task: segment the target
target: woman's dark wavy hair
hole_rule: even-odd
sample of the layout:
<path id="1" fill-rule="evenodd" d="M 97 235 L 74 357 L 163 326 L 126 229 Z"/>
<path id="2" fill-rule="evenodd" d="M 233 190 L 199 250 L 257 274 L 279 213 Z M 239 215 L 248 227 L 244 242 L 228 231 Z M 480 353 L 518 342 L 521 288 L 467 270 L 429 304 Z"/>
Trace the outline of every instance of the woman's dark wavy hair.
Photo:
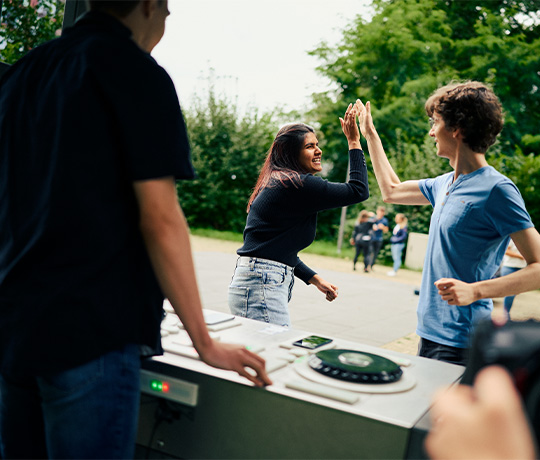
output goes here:
<path id="1" fill-rule="evenodd" d="M 273 180 L 277 180 L 286 186 L 289 181 L 296 187 L 303 186 L 299 175 L 306 172 L 299 163 L 300 152 L 304 145 L 304 141 L 307 134 L 315 132 L 313 128 L 303 123 L 295 123 L 283 126 L 277 134 L 268 152 L 264 163 L 262 167 L 256 184 L 248 202 L 247 211 L 248 213 L 252 203 L 261 190 L 269 185 Z"/>
<path id="2" fill-rule="evenodd" d="M 425 104 L 425 109 L 429 117 L 436 113 L 441 115 L 447 129 L 460 129 L 464 141 L 474 152 L 485 153 L 489 147 L 495 143 L 497 136 L 501 131 L 504 121 L 501 103 L 492 90 L 482 83 L 474 81 L 469 81 L 462 83 L 454 83 L 437 89 L 428 99 Z"/>

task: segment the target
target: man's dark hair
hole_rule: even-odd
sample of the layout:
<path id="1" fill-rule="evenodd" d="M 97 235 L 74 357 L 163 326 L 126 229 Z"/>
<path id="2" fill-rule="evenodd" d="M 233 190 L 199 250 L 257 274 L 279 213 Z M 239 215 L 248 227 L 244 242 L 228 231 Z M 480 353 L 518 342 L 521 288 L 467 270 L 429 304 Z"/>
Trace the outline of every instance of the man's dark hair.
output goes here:
<path id="1" fill-rule="evenodd" d="M 137 6 L 141 0 L 87 0 L 88 8 L 91 11 L 95 11 L 111 13 L 121 18 L 125 17 L 131 13 Z"/>
<path id="2" fill-rule="evenodd" d="M 495 143 L 496 138 L 503 126 L 503 118 L 502 107 L 498 98 L 487 86 L 479 82 L 470 81 L 464 83 L 452 84 L 439 88 L 430 96 L 425 105 L 425 110 L 430 117 L 435 113 L 441 116 L 447 129 L 460 129 L 464 141 L 474 152 L 485 153 L 489 147 Z"/>

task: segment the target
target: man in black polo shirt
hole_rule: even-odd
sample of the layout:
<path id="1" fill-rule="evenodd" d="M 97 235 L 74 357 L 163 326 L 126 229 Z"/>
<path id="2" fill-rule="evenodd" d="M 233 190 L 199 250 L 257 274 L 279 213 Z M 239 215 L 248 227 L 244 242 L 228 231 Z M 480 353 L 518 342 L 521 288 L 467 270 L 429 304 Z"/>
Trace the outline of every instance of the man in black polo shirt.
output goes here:
<path id="1" fill-rule="evenodd" d="M 60 38 L 33 50 L 10 69 L 0 82 L 0 458 L 132 458 L 136 428 L 139 389 L 140 349 L 149 354 L 160 352 L 159 331 L 164 296 L 170 300 L 189 333 L 202 359 L 213 366 L 234 370 L 258 385 L 270 384 L 262 359 L 241 347 L 216 343 L 210 339 L 204 322 L 191 255 L 188 228 L 176 198 L 175 179 L 193 178 L 187 135 L 175 90 L 169 76 L 148 54 L 161 39 L 168 11 L 166 0 L 89 1 L 91 11 Z"/>

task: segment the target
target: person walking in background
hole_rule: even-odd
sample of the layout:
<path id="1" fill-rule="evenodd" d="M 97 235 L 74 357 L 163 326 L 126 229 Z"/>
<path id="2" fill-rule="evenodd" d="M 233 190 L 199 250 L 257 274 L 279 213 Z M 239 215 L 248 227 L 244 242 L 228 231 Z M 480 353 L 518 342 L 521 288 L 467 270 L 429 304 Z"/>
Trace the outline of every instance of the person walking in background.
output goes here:
<path id="1" fill-rule="evenodd" d="M 408 235 L 408 230 L 407 226 L 408 220 L 403 213 L 398 213 L 395 217 L 396 226 L 394 228 L 392 237 L 390 238 L 392 258 L 393 258 L 393 269 L 386 274 L 389 276 L 395 276 L 402 263 L 402 255 Z"/>
<path id="2" fill-rule="evenodd" d="M 508 275 L 524 268 L 527 266 L 527 263 L 522 255 L 517 248 L 514 242 L 511 239 L 505 253 L 503 260 L 500 275 L 504 276 Z M 515 296 L 511 295 L 504 298 L 504 308 L 509 318 L 510 312 L 514 301 Z"/>
<path id="3" fill-rule="evenodd" d="M 385 207 L 379 206 L 376 211 L 376 214 L 373 220 L 372 230 L 371 235 L 371 241 L 370 256 L 369 267 L 372 271 L 375 264 L 383 244 L 383 240 L 384 234 L 389 231 L 389 224 L 388 220 L 385 215 L 386 211 Z"/>
<path id="4" fill-rule="evenodd" d="M 254 190 L 248 202 L 248 213 L 244 236 L 244 244 L 237 252 L 239 257 L 229 289 L 228 301 L 231 312 L 236 315 L 285 326 L 290 326 L 288 303 L 291 297 L 295 276 L 319 289 L 330 302 L 338 296 L 338 287 L 326 281 L 298 258 L 298 252 L 311 244 L 315 236 L 318 211 L 346 206 L 364 201 L 369 197 L 367 170 L 364 155 L 361 149 L 360 134 L 356 122 L 357 110 L 350 104 L 343 119 L 339 119 L 349 147 L 350 176 L 348 183 L 332 183 L 313 175 L 322 171 L 322 152 L 313 128 L 302 123 L 290 124 L 280 129 L 268 153 Z"/>
<path id="5" fill-rule="evenodd" d="M 391 166 L 373 123 L 370 103 L 357 102 L 361 131 L 367 141 L 375 174 L 384 202 L 407 205 L 432 205 L 433 207 L 417 312 L 418 324 L 416 332 L 420 337 L 419 356 L 460 364 L 466 364 L 470 335 L 478 321 L 491 317 L 493 307 L 492 298 L 515 294 L 540 288 L 540 235 L 534 227 L 519 191 L 512 181 L 487 164 L 485 153 L 494 143 L 503 126 L 502 106 L 493 91 L 479 81 L 451 84 L 438 89 L 426 100 L 425 109 L 431 124 L 429 134 L 435 141 L 437 156 L 448 159 L 453 171 L 435 178 L 401 181 Z M 510 275 L 493 278 L 511 238 L 528 263 L 527 267 Z"/>
<path id="6" fill-rule="evenodd" d="M 350 240 L 350 244 L 355 246 L 355 254 L 353 262 L 353 270 L 356 270 L 356 263 L 361 252 L 363 256 L 364 266 L 364 272 L 368 272 L 368 268 L 371 242 L 371 234 L 372 222 L 370 221 L 371 213 L 366 210 L 362 210 L 359 214 Z"/>

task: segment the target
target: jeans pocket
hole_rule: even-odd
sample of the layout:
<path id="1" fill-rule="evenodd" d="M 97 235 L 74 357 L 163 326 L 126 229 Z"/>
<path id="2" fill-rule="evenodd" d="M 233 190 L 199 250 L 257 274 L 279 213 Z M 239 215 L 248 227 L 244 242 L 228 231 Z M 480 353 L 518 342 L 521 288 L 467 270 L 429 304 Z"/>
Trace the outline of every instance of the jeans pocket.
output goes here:
<path id="1" fill-rule="evenodd" d="M 265 286 L 272 285 L 277 286 L 281 286 L 284 282 L 286 277 L 283 271 L 270 270 L 266 270 L 262 272 L 263 283 Z"/>
<path id="2" fill-rule="evenodd" d="M 237 316 L 247 317 L 248 297 L 249 292 L 249 288 L 245 287 L 234 286 L 230 285 L 228 291 L 228 303 L 231 313 Z"/>
<path id="3" fill-rule="evenodd" d="M 104 358 L 101 357 L 76 367 L 56 373 L 43 376 L 41 379 L 52 391 L 56 390 L 60 393 L 68 393 L 79 390 L 85 387 L 93 385 L 94 383 L 102 378 L 104 374 Z"/>

